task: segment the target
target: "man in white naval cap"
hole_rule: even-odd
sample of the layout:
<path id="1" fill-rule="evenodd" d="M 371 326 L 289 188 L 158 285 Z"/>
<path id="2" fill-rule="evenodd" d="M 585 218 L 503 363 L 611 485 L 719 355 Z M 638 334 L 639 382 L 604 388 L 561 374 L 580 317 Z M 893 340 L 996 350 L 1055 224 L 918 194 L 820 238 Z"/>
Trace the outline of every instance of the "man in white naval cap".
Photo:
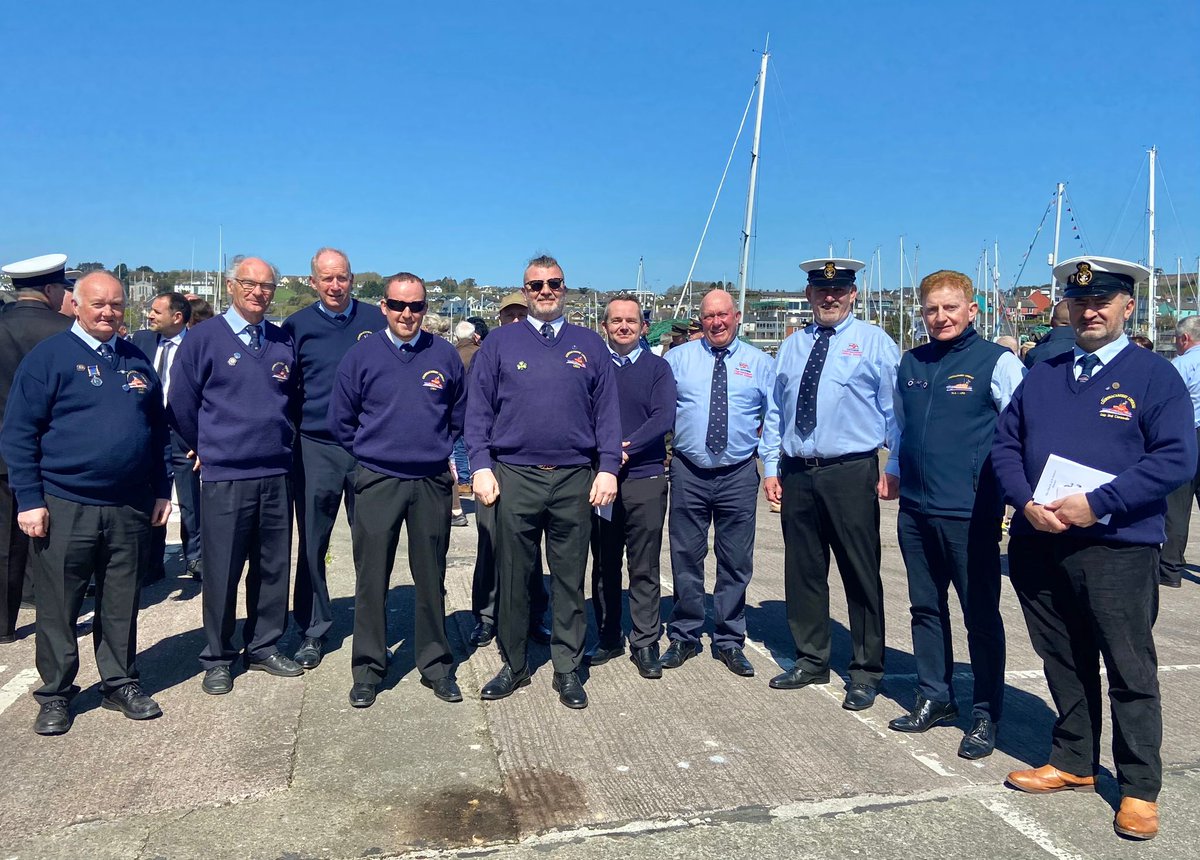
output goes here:
<path id="1" fill-rule="evenodd" d="M 2 271 L 11 278 L 16 298 L 0 315 L 0 417 L 6 406 L 15 372 L 22 359 L 38 342 L 71 327 L 71 318 L 57 313 L 65 298 L 70 296 L 65 270 L 66 254 L 48 254 L 4 265 Z M 29 539 L 17 526 L 7 466 L 0 457 L 0 644 L 14 642 L 29 549 Z"/>
<path id="2" fill-rule="evenodd" d="M 1010 580 L 1022 606 L 1031 642 L 1039 655 L 1058 716 L 1053 726 L 1048 764 L 1008 774 L 1008 785 L 1034 795 L 1067 790 L 1096 790 L 1102 721 L 1100 657 L 1104 658 L 1113 728 L 1113 757 L 1121 802 L 1113 827 L 1126 838 L 1149 839 L 1158 833 L 1157 800 L 1162 781 L 1162 712 L 1152 627 L 1158 610 L 1158 563 L 1168 494 L 1194 473 L 1197 453 L 1192 404 L 1181 375 L 1163 358 L 1132 343 L 1123 330 L 1135 307 L 1134 286 L 1151 274 L 1147 268 L 1120 260 L 1089 256 L 1063 261 L 1053 272 L 1062 284 L 1076 338 L 1073 350 L 1033 366 L 999 418 L 992 453 L 994 468 L 1006 500 L 1015 508 L 1008 547 Z M 1106 474 L 1089 484 L 1064 476 L 1062 483 L 1077 489 L 1034 496 L 1052 455 Z M 1054 475 L 1072 466 L 1058 464 Z"/>

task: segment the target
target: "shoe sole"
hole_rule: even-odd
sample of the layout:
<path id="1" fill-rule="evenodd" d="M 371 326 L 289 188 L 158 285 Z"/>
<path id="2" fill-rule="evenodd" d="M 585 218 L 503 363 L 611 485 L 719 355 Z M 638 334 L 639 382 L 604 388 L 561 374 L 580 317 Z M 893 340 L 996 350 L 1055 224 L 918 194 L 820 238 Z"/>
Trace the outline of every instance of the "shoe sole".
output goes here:
<path id="1" fill-rule="evenodd" d="M 1114 831 L 1122 837 L 1139 841 L 1147 841 L 1156 837 L 1157 831 L 1150 833 L 1131 831 L 1119 826 L 1114 822 Z"/>
<path id="2" fill-rule="evenodd" d="M 843 709 L 854 712 L 859 712 L 867 710 L 874 706 L 875 700 L 874 699 L 864 704 L 853 704 L 843 701 L 842 706 Z"/>
<path id="3" fill-rule="evenodd" d="M 35 733 L 41 736 L 58 736 L 66 734 L 70 728 L 69 724 L 66 726 L 61 728 L 56 728 L 49 730 L 34 728 Z"/>
<path id="4" fill-rule="evenodd" d="M 718 656 L 717 660 L 723 664 L 733 675 L 740 677 L 753 677 L 755 673 L 753 667 L 750 667 L 749 672 L 732 666 L 722 658 Z"/>
<path id="5" fill-rule="evenodd" d="M 955 724 L 959 717 L 959 713 L 954 713 L 956 714 L 943 716 L 933 721 L 926 727 L 917 729 L 911 728 L 903 728 L 894 726 L 889 722 L 888 729 L 907 734 L 921 734 L 933 728 L 951 726 Z"/>
<path id="6" fill-rule="evenodd" d="M 1096 793 L 1096 788 L 1094 784 L 1078 785 L 1064 785 L 1059 787 L 1039 789 L 1024 787 L 1011 781 L 1006 778 L 1004 784 L 1015 790 L 1025 793 L 1038 795 L 1056 793 L 1064 791 L 1074 791 L 1084 793 Z"/>
<path id="7" fill-rule="evenodd" d="M 123 708 L 119 705 L 102 699 L 102 708 L 123 713 L 126 718 L 133 720 L 144 720 L 153 719 L 162 715 L 162 709 L 156 705 L 155 710 L 142 714 L 133 713 Z"/>
<path id="8" fill-rule="evenodd" d="M 782 690 L 791 690 L 802 689 L 809 686 L 819 686 L 828 685 L 830 682 L 829 678 L 808 680 L 797 684 L 788 683 L 784 684 L 776 683 L 773 679 L 769 682 L 768 686 L 773 689 Z"/>
<path id="9" fill-rule="evenodd" d="M 301 677 L 304 673 L 303 669 L 295 673 L 271 669 L 260 663 L 252 663 L 247 665 L 247 671 L 260 671 L 275 677 Z"/>
<path id="10" fill-rule="evenodd" d="M 661 679 L 663 674 L 661 667 L 654 669 L 646 669 L 639 665 L 635 659 L 631 656 L 630 660 L 636 667 L 640 676 L 646 679 Z"/>
<path id="11" fill-rule="evenodd" d="M 488 694 L 481 691 L 481 700 L 488 701 L 497 701 L 509 697 L 519 689 L 530 685 L 532 679 L 527 678 L 518 681 L 510 691 L 502 695 Z"/>

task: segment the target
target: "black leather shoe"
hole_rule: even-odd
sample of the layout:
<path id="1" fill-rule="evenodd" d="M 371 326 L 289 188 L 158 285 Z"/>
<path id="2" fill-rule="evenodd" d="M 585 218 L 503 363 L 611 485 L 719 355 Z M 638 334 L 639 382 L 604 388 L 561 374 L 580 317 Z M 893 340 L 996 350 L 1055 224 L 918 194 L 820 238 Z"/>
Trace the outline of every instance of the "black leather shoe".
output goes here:
<path id="1" fill-rule="evenodd" d="M 55 699 L 43 703 L 35 720 L 34 727 L 35 734 L 49 736 L 65 734 L 71 728 L 71 720 L 68 702 L 60 699 Z"/>
<path id="2" fill-rule="evenodd" d="M 161 716 L 162 712 L 160 707 L 150 696 L 146 695 L 137 683 L 128 683 L 104 696 L 101 706 L 107 709 L 120 711 L 128 718 L 134 720 L 146 720 Z"/>
<path id="3" fill-rule="evenodd" d="M 562 673 L 555 672 L 553 677 L 552 688 L 559 693 L 559 699 L 562 704 L 571 709 L 582 709 L 587 707 L 588 701 L 587 695 L 581 682 L 576 672 Z"/>
<path id="4" fill-rule="evenodd" d="M 868 709 L 874 705 L 877 694 L 877 688 L 866 684 L 851 683 L 846 686 L 846 691 L 842 706 L 845 710 L 860 711 Z"/>
<path id="5" fill-rule="evenodd" d="M 1174 577 L 1160 572 L 1158 581 L 1160 586 L 1163 586 L 1173 588 L 1182 588 L 1182 577 Z"/>
<path id="6" fill-rule="evenodd" d="M 216 666 L 205 671 L 201 689 L 206 693 L 212 695 L 222 695 L 231 692 L 233 685 L 231 671 L 228 666 Z"/>
<path id="7" fill-rule="evenodd" d="M 896 731 L 911 733 L 922 733 L 936 726 L 953 724 L 959 716 L 957 705 L 952 701 L 942 703 L 930 701 L 918 692 L 916 704 L 911 712 L 889 721 L 889 728 Z"/>
<path id="8" fill-rule="evenodd" d="M 639 648 L 633 648 L 629 657 L 637 668 L 641 677 L 649 679 L 662 679 L 663 670 L 659 654 L 659 647 L 656 643 L 650 646 Z"/>
<path id="9" fill-rule="evenodd" d="M 460 702 L 464 699 L 454 678 L 448 676 L 443 678 L 432 681 L 423 677 L 421 679 L 422 685 L 432 690 L 435 696 L 439 699 L 446 702 Z"/>
<path id="10" fill-rule="evenodd" d="M 790 669 L 772 678 L 769 682 L 770 688 L 785 690 L 799 689 L 811 685 L 824 685 L 829 683 L 830 677 L 828 670 L 822 673 L 809 673 L 804 671 L 798 663 Z"/>
<path id="11" fill-rule="evenodd" d="M 202 581 L 203 568 L 201 559 L 194 559 L 186 563 L 186 568 L 187 572 L 194 581 Z"/>
<path id="12" fill-rule="evenodd" d="M 998 729 L 997 725 L 988 718 L 975 718 L 970 729 L 963 738 L 958 749 L 958 755 L 965 759 L 973 760 L 983 758 L 989 755 L 994 751 Z"/>
<path id="13" fill-rule="evenodd" d="M 744 677 L 752 677 L 755 673 L 754 668 L 745 655 L 742 648 L 738 647 L 716 649 L 716 656 L 730 671 L 736 675 Z"/>
<path id="14" fill-rule="evenodd" d="M 493 623 L 485 621 L 479 621 L 473 629 L 469 637 L 469 641 L 471 645 L 477 648 L 487 647 L 495 638 L 496 634 L 496 628 Z"/>
<path id="15" fill-rule="evenodd" d="M 368 683 L 354 683 L 349 694 L 349 702 L 352 707 L 357 708 L 367 708 L 374 704 L 376 697 L 376 685 Z"/>
<path id="16" fill-rule="evenodd" d="M 320 665 L 323 657 L 323 643 L 321 639 L 313 637 L 306 637 L 296 652 L 294 662 L 304 669 L 314 669 Z"/>
<path id="17" fill-rule="evenodd" d="M 499 673 L 481 689 L 481 700 L 496 700 L 508 697 L 519 688 L 530 685 L 530 676 L 527 669 L 523 667 L 520 672 L 514 672 L 506 662 L 502 667 Z"/>
<path id="18" fill-rule="evenodd" d="M 613 659 L 624 655 L 625 651 L 624 645 L 619 642 L 613 646 L 607 646 L 599 644 L 585 654 L 584 660 L 586 665 L 593 666 L 599 666 Z"/>
<path id="19" fill-rule="evenodd" d="M 530 625 L 528 633 L 529 639 L 541 645 L 548 645 L 551 643 L 552 633 L 549 627 L 539 621 Z"/>
<path id="20" fill-rule="evenodd" d="M 681 667 L 685 662 L 700 653 L 701 648 L 699 643 L 690 643 L 679 640 L 673 640 L 662 657 L 661 664 L 663 669 L 673 669 Z"/>
<path id="21" fill-rule="evenodd" d="M 303 675 L 304 670 L 295 662 L 278 651 L 263 659 L 251 662 L 247 657 L 247 670 L 262 671 L 278 677 L 297 677 Z"/>

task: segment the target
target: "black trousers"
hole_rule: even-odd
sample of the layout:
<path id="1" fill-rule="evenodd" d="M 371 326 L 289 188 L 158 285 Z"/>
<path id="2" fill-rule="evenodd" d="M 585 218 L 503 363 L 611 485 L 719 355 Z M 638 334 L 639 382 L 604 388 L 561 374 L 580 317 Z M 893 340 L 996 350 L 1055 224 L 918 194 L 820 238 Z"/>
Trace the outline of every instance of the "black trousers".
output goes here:
<path id="1" fill-rule="evenodd" d="M 195 461 L 186 457 L 190 447 L 175 432 L 171 430 L 171 465 L 180 518 L 180 531 L 185 563 L 201 559 L 201 537 L 199 523 L 200 479 L 198 472 L 192 471 Z M 163 574 L 167 529 L 166 525 L 152 528 L 152 550 L 149 567 L 144 573 Z"/>
<path id="2" fill-rule="evenodd" d="M 999 609 L 1001 575 L 999 542 L 1000 517 L 958 518 L 926 515 L 900 509 L 897 524 L 899 545 L 906 565 L 912 621 L 913 654 L 917 662 L 918 692 L 931 701 L 945 703 L 954 700 L 952 681 L 954 661 L 948 599 L 951 584 L 957 593 L 964 618 L 973 677 L 973 717 L 1000 721 L 1002 713 L 1006 648 L 1002 618 Z"/>
<path id="3" fill-rule="evenodd" d="M 274 653 L 286 627 L 289 587 L 292 504 L 290 481 L 287 474 L 233 481 L 203 482 L 201 493 L 201 528 L 204 565 L 202 604 L 206 644 L 200 655 L 201 667 L 228 666 L 238 654 L 232 643 L 236 622 L 236 596 L 244 564 L 247 568 L 247 615 L 242 634 L 248 660 L 262 660 Z"/>
<path id="4" fill-rule="evenodd" d="M 544 533 L 546 540 L 546 553 L 551 579 L 551 657 L 555 672 L 564 673 L 577 671 L 582 659 L 586 634 L 584 580 L 590 541 L 591 509 L 588 498 L 595 473 L 590 466 L 560 467 L 552 470 L 498 463 L 494 471 L 501 490 L 497 505 L 498 605 L 498 639 L 504 659 L 516 672 L 525 667 L 530 616 L 529 584 L 538 571 L 538 551 Z"/>
<path id="5" fill-rule="evenodd" d="M 485 506 L 481 503 L 476 503 L 475 516 L 478 533 L 476 558 L 472 583 L 472 611 L 478 621 L 497 624 L 498 562 L 496 551 L 497 539 L 497 506 Z M 535 571 L 529 582 L 529 618 L 531 626 L 542 621 L 549 606 L 549 595 L 546 589 L 542 570 L 541 547 L 539 543 L 535 548 Z"/>
<path id="6" fill-rule="evenodd" d="M 29 538 L 18 528 L 15 500 L 10 487 L 6 470 L 0 476 L 0 636 L 15 634 L 29 555 Z"/>
<path id="7" fill-rule="evenodd" d="M 453 658 L 445 626 L 445 574 L 450 535 L 450 516 L 453 480 L 448 470 L 441 475 L 418 479 L 402 479 L 377 473 L 360 465 L 355 472 L 356 517 L 352 527 L 356 582 L 352 670 L 354 683 L 380 684 L 387 674 L 387 594 L 402 525 L 407 525 L 409 567 L 415 590 L 414 623 L 414 663 L 421 676 L 432 681 L 446 677 L 452 670 Z"/>
<path id="8" fill-rule="evenodd" d="M 828 672 L 831 649 L 828 575 L 831 550 L 837 564 L 847 597 L 852 653 L 849 669 L 850 682 L 878 686 L 882 678 L 884 666 L 884 608 L 881 575 L 880 513 L 876 488 L 879 472 L 875 455 L 834 465 L 806 467 L 798 459 L 784 456 L 780 463 L 780 477 L 783 490 L 781 516 L 785 547 L 785 597 L 789 624 L 797 649 L 797 662 L 804 671 L 817 674 Z"/>
<path id="9" fill-rule="evenodd" d="M 1193 500 L 1200 504 L 1200 456 L 1198 456 L 1196 471 L 1191 479 L 1167 496 L 1167 511 L 1165 523 L 1166 541 L 1163 546 L 1160 559 L 1159 574 L 1161 579 L 1176 584 L 1181 583 L 1185 562 L 1185 554 L 1188 537 Z M 1200 428 L 1197 428 L 1197 441 L 1200 445 Z"/>
<path id="10" fill-rule="evenodd" d="M 92 628 L 93 645 L 103 693 L 110 692 L 138 679 L 135 663 L 137 614 L 140 594 L 140 574 L 151 550 L 149 499 L 144 507 L 85 505 L 51 496 L 45 497 L 50 520 L 47 537 L 30 540 L 37 598 L 36 665 L 44 685 L 32 694 L 41 704 L 54 699 L 69 700 L 80 690 L 74 683 L 80 664 L 75 626 L 89 581 L 96 579 L 95 612 Z"/>
<path id="11" fill-rule="evenodd" d="M 623 561 L 627 551 L 629 564 L 629 603 L 632 626 L 629 643 L 636 649 L 656 644 L 661 636 L 660 609 L 660 577 L 659 562 L 667 503 L 667 480 L 665 474 L 651 477 L 627 479 L 620 482 L 617 498 L 613 504 L 611 521 L 592 514 L 592 603 L 601 645 L 610 647 L 618 645 L 622 639 L 621 602 Z"/>
<path id="12" fill-rule="evenodd" d="M 353 527 L 355 506 L 354 478 L 356 462 L 353 456 L 339 445 L 300 436 L 298 441 L 293 468 L 296 519 L 299 542 L 293 598 L 293 616 L 304 637 L 320 638 L 326 635 L 332 625 L 332 613 L 327 582 L 325 559 L 338 512 L 344 498 L 348 522 Z"/>
<path id="13" fill-rule="evenodd" d="M 1152 631 L 1158 605 L 1158 547 L 1106 545 L 1063 535 L 1021 535 L 1012 537 L 1009 544 L 1010 578 L 1022 606 L 1034 650 L 1042 657 L 1047 683 L 1059 715 L 1053 727 L 1049 765 L 1075 775 L 1092 775 L 1098 769 L 1102 719 L 1099 657 L 1104 656 L 1114 734 L 1113 753 L 1121 795 L 1154 802 L 1162 781 L 1161 748 L 1162 722 L 1156 651 Z"/>
<path id="14" fill-rule="evenodd" d="M 716 574 L 713 588 L 714 626 L 713 642 L 716 648 L 743 647 L 745 639 L 745 596 L 753 571 L 753 552 L 759 477 L 754 457 L 735 465 L 713 469 L 696 467 L 676 451 L 670 466 L 671 488 L 669 514 L 670 556 L 675 600 L 667 629 L 669 639 L 698 644 L 704 627 L 704 564 L 708 549 L 708 533 L 711 524 L 716 558 Z"/>

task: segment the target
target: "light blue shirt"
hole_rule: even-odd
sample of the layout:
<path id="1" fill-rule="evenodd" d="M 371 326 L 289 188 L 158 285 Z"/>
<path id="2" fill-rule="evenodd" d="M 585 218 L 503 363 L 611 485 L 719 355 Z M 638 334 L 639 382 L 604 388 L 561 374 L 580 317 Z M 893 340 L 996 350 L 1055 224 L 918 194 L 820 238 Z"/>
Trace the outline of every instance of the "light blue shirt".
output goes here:
<path id="1" fill-rule="evenodd" d="M 115 344 L 118 337 L 114 332 L 112 337 L 106 341 L 102 342 L 84 330 L 80 323 L 76 320 L 71 327 L 70 331 L 81 339 L 94 351 L 98 349 L 102 343 L 107 343 L 112 346 L 115 353 Z"/>
<path id="2" fill-rule="evenodd" d="M 782 453 L 789 456 L 830 458 L 876 450 L 883 444 L 892 452 L 898 451 L 899 433 L 893 406 L 897 372 L 900 355 L 896 343 L 878 327 L 849 316 L 835 327 L 818 386 L 816 430 L 809 436 L 801 439 L 796 426 L 797 399 L 802 375 L 815 341 L 816 325 L 810 325 L 786 338 L 781 345 L 776 361 L 775 397 L 778 402 Z"/>
<path id="3" fill-rule="evenodd" d="M 541 327 L 546 321 L 535 319 L 532 315 L 528 315 L 526 320 L 540 336 Z M 557 337 L 565 321 L 565 317 L 561 316 L 553 321 L 548 321 L 553 328 L 555 337 Z"/>
<path id="4" fill-rule="evenodd" d="M 764 463 L 765 476 L 772 477 L 777 474 L 779 441 L 778 436 L 779 419 L 774 397 L 775 373 L 771 358 L 753 346 L 735 339 L 729 346 L 725 359 L 728 405 L 727 446 L 719 455 L 713 455 L 706 446 L 715 359 L 707 339 L 702 338 L 671 349 L 664 358 L 671 368 L 677 387 L 676 417 L 673 448 L 702 469 L 738 464 L 746 460 L 757 451 Z"/>
<path id="5" fill-rule="evenodd" d="M 244 329 L 252 323 L 243 318 L 237 311 L 235 307 L 231 305 L 223 316 L 223 318 L 242 343 L 249 346 L 251 341 L 250 335 Z M 262 322 L 256 324 L 260 331 L 260 337 L 265 342 L 265 328 Z"/>
<path id="6" fill-rule="evenodd" d="M 1190 348 L 1185 352 L 1174 359 L 1172 363 L 1183 379 L 1188 389 L 1193 405 L 1195 426 L 1200 428 L 1200 345 Z"/>
<path id="7" fill-rule="evenodd" d="M 1100 360 L 1100 365 L 1091 373 L 1091 378 L 1094 378 L 1104 371 L 1111 362 L 1131 341 L 1123 332 L 1116 340 L 1099 348 L 1092 353 Z M 1082 369 L 1078 360 L 1087 354 L 1077 344 L 1073 348 L 1073 354 L 1075 362 L 1073 366 L 1073 377 L 1078 380 Z"/>
<path id="8" fill-rule="evenodd" d="M 625 363 L 623 359 L 627 358 L 629 364 L 634 364 L 643 352 L 643 348 L 637 345 L 627 356 L 623 357 L 614 352 L 610 352 L 614 364 L 619 367 Z"/>
<path id="9" fill-rule="evenodd" d="M 316 303 L 317 309 L 328 317 L 332 318 L 340 314 L 348 317 L 353 314 L 356 299 L 351 298 L 346 310 L 338 312 L 332 311 L 324 305 L 323 301 L 319 300 Z"/>
<path id="10" fill-rule="evenodd" d="M 389 325 L 385 330 L 389 338 L 398 349 L 405 344 L 415 345 L 421 334 L 420 329 L 413 337 L 406 340 L 401 338 L 394 333 Z"/>
<path id="11" fill-rule="evenodd" d="M 998 358 L 993 370 L 989 390 L 990 395 L 998 415 L 1008 405 L 1017 387 L 1023 379 L 1027 371 L 1018 357 L 1007 349 Z M 895 418 L 899 433 L 902 437 L 905 424 L 905 417 L 902 398 L 897 395 L 893 401 Z M 889 456 L 885 471 L 888 475 L 899 476 L 899 456 Z"/>

